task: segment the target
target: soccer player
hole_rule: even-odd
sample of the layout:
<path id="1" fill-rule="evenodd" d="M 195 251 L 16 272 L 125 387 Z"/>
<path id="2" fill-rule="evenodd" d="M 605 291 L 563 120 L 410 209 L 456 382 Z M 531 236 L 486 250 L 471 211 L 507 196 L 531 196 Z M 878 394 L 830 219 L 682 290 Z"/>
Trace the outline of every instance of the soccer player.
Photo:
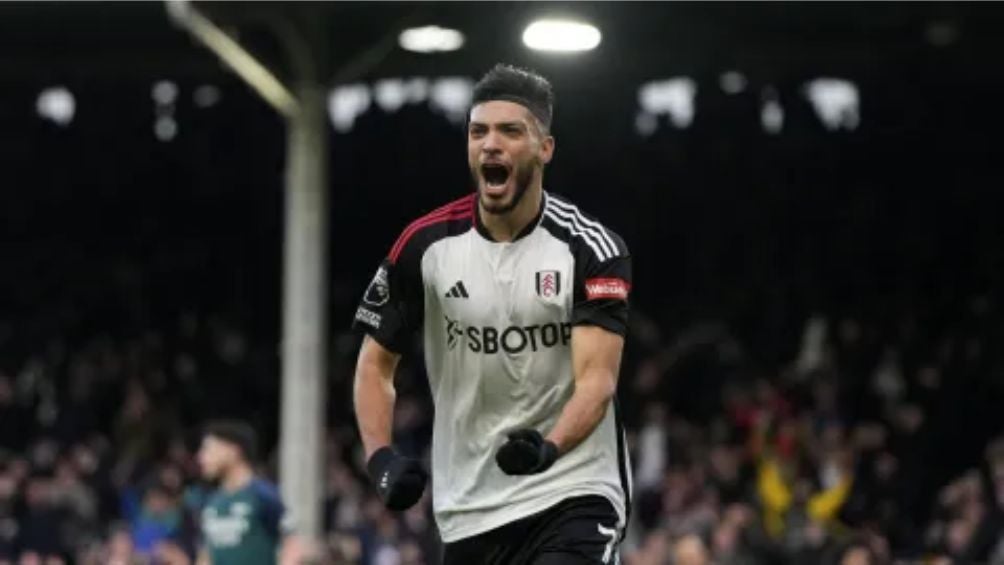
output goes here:
<path id="1" fill-rule="evenodd" d="M 369 473 L 387 508 L 406 509 L 422 496 L 428 475 L 420 462 L 395 451 L 391 444 L 395 368 L 415 333 L 421 328 L 435 414 L 432 442 L 432 498 L 447 565 L 617 563 L 617 544 L 629 514 L 630 486 L 625 440 L 613 402 L 626 330 L 631 273 L 630 254 L 621 238 L 564 198 L 543 190 L 543 171 L 554 155 L 555 141 L 550 132 L 554 94 L 548 81 L 536 73 L 498 64 L 475 85 L 467 132 L 469 167 L 477 190 L 420 218 L 406 228 L 379 267 L 356 312 L 355 325 L 366 332 L 356 369 L 354 400 Z"/>
<path id="2" fill-rule="evenodd" d="M 255 477 L 253 466 L 256 449 L 256 434 L 250 426 L 242 422 L 222 421 L 206 426 L 198 456 L 198 462 L 204 478 L 218 482 L 218 489 L 210 495 L 201 513 L 201 526 L 203 534 L 203 547 L 197 562 L 203 565 L 272 565 L 279 563 L 291 565 L 299 562 L 301 555 L 300 543 L 283 522 L 285 509 L 275 485 Z"/>

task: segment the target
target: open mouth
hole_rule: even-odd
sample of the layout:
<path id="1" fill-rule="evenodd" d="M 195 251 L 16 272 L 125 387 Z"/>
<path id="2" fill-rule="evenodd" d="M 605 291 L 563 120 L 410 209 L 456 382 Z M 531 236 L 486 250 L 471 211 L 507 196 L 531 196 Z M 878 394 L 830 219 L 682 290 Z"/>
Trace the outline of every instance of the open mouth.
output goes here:
<path id="1" fill-rule="evenodd" d="M 504 188 L 510 176 L 510 169 L 504 165 L 493 163 L 490 163 L 481 165 L 481 173 L 486 185 L 490 189 L 499 189 Z"/>

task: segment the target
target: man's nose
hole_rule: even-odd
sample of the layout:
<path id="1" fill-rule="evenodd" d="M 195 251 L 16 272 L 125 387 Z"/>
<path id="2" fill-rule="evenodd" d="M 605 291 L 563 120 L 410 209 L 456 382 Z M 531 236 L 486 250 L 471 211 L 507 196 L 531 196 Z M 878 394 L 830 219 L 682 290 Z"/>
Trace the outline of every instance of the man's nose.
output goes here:
<path id="1" fill-rule="evenodd" d="M 490 130 L 484 137 L 482 145 L 482 151 L 493 154 L 497 153 L 501 151 L 501 145 L 498 133 Z"/>

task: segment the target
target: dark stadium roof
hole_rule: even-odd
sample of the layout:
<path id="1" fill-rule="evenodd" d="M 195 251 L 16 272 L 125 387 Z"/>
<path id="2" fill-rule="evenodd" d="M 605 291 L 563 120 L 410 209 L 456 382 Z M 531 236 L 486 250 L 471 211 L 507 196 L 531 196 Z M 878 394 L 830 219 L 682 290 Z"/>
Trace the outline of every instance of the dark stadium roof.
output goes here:
<path id="1" fill-rule="evenodd" d="M 531 53 L 520 44 L 521 29 L 535 16 L 573 14 L 597 24 L 604 34 L 599 50 L 570 57 L 586 60 L 593 71 L 605 77 L 637 78 L 680 73 L 717 72 L 731 67 L 762 76 L 859 72 L 878 66 L 874 63 L 943 56 L 930 39 L 932 33 L 948 39 L 954 56 L 953 72 L 974 74 L 998 67 L 992 43 L 1004 23 L 1001 4 L 925 3 L 732 3 L 410 2 L 281 3 L 277 2 L 196 2 L 196 6 L 221 27 L 239 32 L 240 40 L 258 56 L 281 69 L 286 66 L 281 46 L 271 28 L 283 18 L 319 37 L 320 51 L 328 57 L 324 73 L 333 81 L 379 76 L 477 74 L 496 60 L 508 60 L 558 73 L 569 57 Z M 175 77 L 210 78 L 225 71 L 216 57 L 171 23 L 162 2 L 0 2 L 0 66 L 4 80 L 60 78 Z M 468 39 L 463 49 L 453 53 L 424 55 L 406 52 L 396 46 L 396 33 L 408 25 L 433 23 L 462 30 Z"/>

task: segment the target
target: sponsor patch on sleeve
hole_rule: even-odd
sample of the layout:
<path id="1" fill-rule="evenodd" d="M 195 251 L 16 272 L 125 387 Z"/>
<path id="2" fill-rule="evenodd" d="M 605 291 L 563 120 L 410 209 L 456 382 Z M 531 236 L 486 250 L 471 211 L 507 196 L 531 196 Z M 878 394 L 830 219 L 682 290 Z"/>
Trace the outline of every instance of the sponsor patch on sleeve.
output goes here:
<path id="1" fill-rule="evenodd" d="M 355 315 L 355 319 L 360 322 L 368 325 L 376 329 L 380 328 L 382 317 L 381 315 L 368 309 L 363 307 L 359 307 Z"/>
<path id="2" fill-rule="evenodd" d="M 586 296 L 587 300 L 608 299 L 612 299 L 627 300 L 630 288 L 630 284 L 625 280 L 618 278 L 592 278 L 585 281 Z"/>

